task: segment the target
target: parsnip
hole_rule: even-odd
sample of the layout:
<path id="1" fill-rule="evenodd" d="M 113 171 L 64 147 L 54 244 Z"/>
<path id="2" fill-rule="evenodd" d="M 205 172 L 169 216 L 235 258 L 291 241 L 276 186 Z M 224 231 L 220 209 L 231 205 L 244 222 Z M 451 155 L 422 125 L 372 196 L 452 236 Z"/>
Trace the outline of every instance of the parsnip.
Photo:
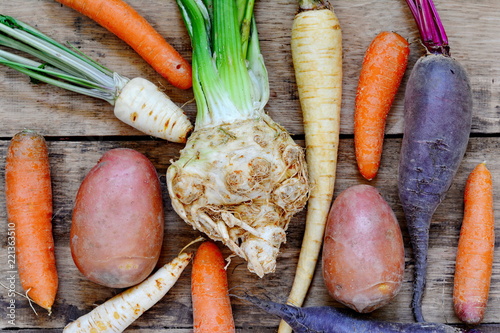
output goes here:
<path id="1" fill-rule="evenodd" d="M 309 0 L 311 1 L 299 1 L 301 11 L 295 16 L 292 31 L 291 47 L 299 97 L 303 115 L 306 145 L 306 158 L 311 189 L 306 216 L 306 226 L 296 274 L 287 303 L 296 306 L 302 305 L 310 285 L 320 251 L 329 209 L 333 197 L 336 169 L 339 138 L 340 116 L 342 88 L 342 37 L 339 21 L 330 5 L 321 1 Z M 279 332 L 291 332 L 291 328 L 283 320 L 280 324 Z"/>
<path id="2" fill-rule="evenodd" d="M 181 253 L 169 263 L 165 265 L 143 282 L 115 296 L 85 315 L 70 323 L 64 328 L 63 332 L 68 333 L 82 333 L 97 332 L 101 333 L 122 332 L 146 311 L 159 301 L 171 288 L 176 282 L 181 274 L 192 258 L 192 253 Z"/>
<path id="3" fill-rule="evenodd" d="M 173 142 L 183 143 L 187 141 L 187 136 L 193 128 L 192 124 L 182 110 L 164 93 L 154 84 L 143 78 L 138 77 L 130 80 L 121 90 L 114 104 L 114 115 L 123 122 L 137 129 L 146 134 Z"/>
<path id="4" fill-rule="evenodd" d="M 149 135 L 174 142 L 185 142 L 193 127 L 187 116 L 167 95 L 159 90 L 157 86 L 145 79 L 139 78 L 130 79 L 108 69 L 82 54 L 64 46 L 25 23 L 8 16 L 0 15 L 0 45 L 24 52 L 38 58 L 41 62 L 35 61 L 7 51 L 0 50 L 0 64 L 10 67 L 31 77 L 35 80 L 51 84 L 61 88 L 103 100 L 115 106 L 114 112 L 116 117 L 125 123 Z"/>

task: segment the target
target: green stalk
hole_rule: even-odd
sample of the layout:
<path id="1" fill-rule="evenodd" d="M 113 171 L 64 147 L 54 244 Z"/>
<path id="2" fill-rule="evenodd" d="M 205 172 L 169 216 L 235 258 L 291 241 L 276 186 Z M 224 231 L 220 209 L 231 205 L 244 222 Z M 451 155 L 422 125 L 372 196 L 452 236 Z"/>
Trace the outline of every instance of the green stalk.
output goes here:
<path id="1" fill-rule="evenodd" d="M 239 23 L 241 28 L 242 44 L 242 51 L 243 55 L 247 56 L 248 47 L 250 32 L 252 25 L 254 5 L 255 1 L 253 0 L 249 0 L 244 4 L 239 6 Z M 240 0 L 244 2 L 246 1 Z"/>
<path id="2" fill-rule="evenodd" d="M 67 90 L 105 100 L 112 104 L 115 97 L 112 90 L 88 80 L 65 74 L 56 68 L 52 69 L 44 68 L 44 64 L 36 63 L 39 66 L 33 65 L 29 65 L 28 62 L 32 62 L 28 59 L 20 59 L 23 57 L 16 56 L 7 52 L 0 50 L 0 63 L 29 76 L 35 80 L 54 85 Z M 9 61 L 8 58 L 15 58 L 15 61 Z M 59 80 L 52 78 L 56 76 Z M 67 82 L 61 81 L 62 80 L 68 81 Z"/>
<path id="3" fill-rule="evenodd" d="M 234 1 L 228 1 L 224 2 L 218 1 L 214 1 L 214 7 L 213 28 L 218 37 L 213 40 L 213 51 L 216 56 L 216 65 L 225 87 L 228 90 L 230 97 L 236 105 L 238 110 L 245 110 L 240 112 L 244 113 L 252 109 L 251 98 L 250 94 L 242 93 L 250 90 L 250 80 L 246 67 L 244 54 L 242 48 L 242 44 L 237 14 L 238 12 Z"/>
<path id="4" fill-rule="evenodd" d="M 40 62 L 29 59 L 4 50 L 0 50 L 0 63 L 27 75 L 35 80 L 47 83 L 65 89 L 104 100 L 113 105 L 119 91 L 129 79 L 122 77 L 89 58 L 80 52 L 76 51 L 64 46 L 32 27 L 10 16 L 0 15 L 0 45 L 8 48 L 17 50 L 37 58 Z"/>
<path id="5" fill-rule="evenodd" d="M 305 206 L 308 196 L 309 186 L 304 151 L 291 137 L 287 131 L 263 111 L 269 97 L 269 85 L 267 72 L 260 49 L 255 19 L 253 13 L 254 0 L 177 0 L 183 18 L 192 43 L 193 86 L 198 110 L 195 129 L 187 141 L 178 158 L 168 167 L 166 181 L 173 208 L 184 221 L 216 241 L 222 241 L 235 254 L 248 261 L 248 269 L 261 277 L 275 270 L 279 248 L 286 239 L 286 230 L 291 217 Z"/>
<path id="6" fill-rule="evenodd" d="M 203 2 L 194 0 L 177 0 L 182 16 L 191 39 L 193 50 L 193 88 L 198 110 L 196 122 L 196 128 L 214 126 L 224 123 L 230 123 L 240 120 L 259 117 L 262 113 L 269 96 L 269 88 L 267 72 L 260 51 L 255 23 L 253 17 L 253 0 L 226 1 L 220 0 L 204 0 Z"/>

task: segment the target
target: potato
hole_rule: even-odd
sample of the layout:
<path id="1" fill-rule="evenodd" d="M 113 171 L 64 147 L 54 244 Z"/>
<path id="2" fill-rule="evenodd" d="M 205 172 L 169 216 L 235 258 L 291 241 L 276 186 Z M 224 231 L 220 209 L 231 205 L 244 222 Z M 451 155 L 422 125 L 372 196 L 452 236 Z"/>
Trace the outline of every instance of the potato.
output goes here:
<path id="1" fill-rule="evenodd" d="M 107 151 L 86 176 L 79 188 L 74 205 L 70 235 L 70 247 L 74 262 L 83 275 L 92 281 L 108 287 L 125 288 L 143 281 L 153 270 L 159 258 L 162 245 L 164 229 L 164 212 L 161 187 L 156 169 L 144 155 L 132 149 L 118 148 Z"/>
<path id="2" fill-rule="evenodd" d="M 327 223 L 323 245 L 322 270 L 324 281 L 330 295 L 337 301 L 361 313 L 370 312 L 385 305 L 393 299 L 401 288 L 404 272 L 404 261 L 405 257 L 402 233 L 400 227 L 393 211 L 375 187 L 367 185 L 356 185 L 345 190 L 336 198 L 330 210 Z"/>

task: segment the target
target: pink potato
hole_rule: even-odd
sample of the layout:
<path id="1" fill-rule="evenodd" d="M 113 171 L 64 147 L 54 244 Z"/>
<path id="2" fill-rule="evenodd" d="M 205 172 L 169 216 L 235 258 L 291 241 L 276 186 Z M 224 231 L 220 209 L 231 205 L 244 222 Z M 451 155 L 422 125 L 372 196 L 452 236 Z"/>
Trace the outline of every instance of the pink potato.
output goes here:
<path id="1" fill-rule="evenodd" d="M 404 248 L 402 234 L 400 227 L 393 211 L 375 187 L 367 185 L 356 185 L 345 190 L 336 198 L 330 210 L 326 227 L 323 248 L 322 267 L 323 277 L 329 294 L 337 301 L 361 313 L 368 313 L 389 303 L 397 294 L 401 288 L 404 272 Z"/>
<path id="2" fill-rule="evenodd" d="M 164 227 L 164 213 L 161 187 L 156 169 L 144 155 L 132 149 L 119 148 L 108 151 L 88 173 L 79 188 L 74 206 L 70 236 L 70 247 L 74 262 L 83 275 L 93 282 L 109 287 L 122 288 L 129 287 L 143 281 L 153 270 L 159 258 L 162 246 Z"/>

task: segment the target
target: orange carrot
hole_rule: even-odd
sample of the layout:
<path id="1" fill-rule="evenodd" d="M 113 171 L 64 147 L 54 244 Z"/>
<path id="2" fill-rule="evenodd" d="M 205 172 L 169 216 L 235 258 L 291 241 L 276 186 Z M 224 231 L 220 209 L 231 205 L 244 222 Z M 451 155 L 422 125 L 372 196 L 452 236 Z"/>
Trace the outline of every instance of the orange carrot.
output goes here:
<path id="1" fill-rule="evenodd" d="M 231 332 L 235 332 L 235 327 L 228 290 L 227 274 L 225 270 L 225 262 L 221 252 L 216 244 L 210 241 L 206 241 L 200 245 L 197 251 L 193 262 L 192 273 L 192 286 L 191 286 L 193 310 L 193 325 L 195 333 L 200 333 L 205 332 L 210 333 L 217 332 L 222 333 Z"/>
<path id="2" fill-rule="evenodd" d="M 11 140 L 6 157 L 5 174 L 6 202 L 9 227 L 15 234 L 16 258 L 18 271 L 22 287 L 33 301 L 50 312 L 55 299 L 58 283 L 54 251 L 54 242 L 52 234 L 52 195 L 50 169 L 47 146 L 44 137 L 32 131 L 24 131 L 15 135 Z"/>
<path id="3" fill-rule="evenodd" d="M 192 85 L 192 72 L 190 64 L 153 28 L 147 20 L 143 17 L 133 8 L 122 0 L 55 0 L 71 8 L 90 18 L 114 34 L 134 49 L 140 56 L 173 85 L 182 89 L 189 89 Z"/>
<path id="4" fill-rule="evenodd" d="M 381 158 L 386 119 L 391 107 L 407 66 L 409 54 L 409 43 L 397 33 L 385 31 L 377 35 L 368 48 L 364 57 L 359 79 L 355 101 L 354 126 L 354 132 L 355 152 L 359 170 L 363 177 L 369 180 L 373 179 L 378 171 Z"/>
<path id="5" fill-rule="evenodd" d="M 483 319 L 487 303 L 491 277 L 495 242 L 492 180 L 491 175 L 485 164 L 481 162 L 471 173 L 466 183 L 464 198 L 464 214 L 457 251 L 454 285 L 453 300 L 455 312 L 458 318 L 466 324 L 479 324 Z"/>

